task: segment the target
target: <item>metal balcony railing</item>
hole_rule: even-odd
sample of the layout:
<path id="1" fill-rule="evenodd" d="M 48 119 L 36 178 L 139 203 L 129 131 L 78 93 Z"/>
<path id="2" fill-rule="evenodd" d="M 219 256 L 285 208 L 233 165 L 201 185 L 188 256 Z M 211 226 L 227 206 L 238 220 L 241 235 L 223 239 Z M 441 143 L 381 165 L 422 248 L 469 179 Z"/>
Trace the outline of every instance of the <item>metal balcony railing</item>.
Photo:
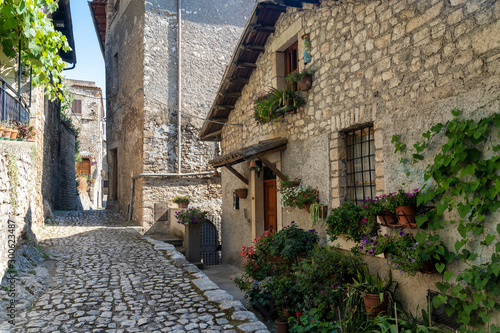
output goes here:
<path id="1" fill-rule="evenodd" d="M 11 86 L 0 76 L 1 89 L 0 87 L 0 121 L 11 120 L 11 121 L 28 122 L 29 124 L 29 110 L 25 101 L 12 86 Z M 16 97 L 12 96 L 12 94 L 8 93 L 9 89 Z"/>

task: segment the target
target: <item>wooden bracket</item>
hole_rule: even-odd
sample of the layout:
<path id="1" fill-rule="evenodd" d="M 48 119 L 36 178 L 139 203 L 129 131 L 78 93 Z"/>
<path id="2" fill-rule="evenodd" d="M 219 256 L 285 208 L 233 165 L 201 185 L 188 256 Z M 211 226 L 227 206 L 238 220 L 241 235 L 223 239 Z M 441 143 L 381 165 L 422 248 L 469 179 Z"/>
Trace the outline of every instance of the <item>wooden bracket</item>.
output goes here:
<path id="1" fill-rule="evenodd" d="M 225 167 L 239 179 L 247 185 L 249 184 L 249 182 L 247 178 L 246 178 L 242 175 L 236 170 L 229 165 L 225 165 Z"/>
<path id="2" fill-rule="evenodd" d="M 288 179 L 289 178 L 285 175 L 279 170 L 268 160 L 263 156 L 259 155 L 256 157 L 261 161 L 275 174 L 284 181 L 287 181 Z"/>

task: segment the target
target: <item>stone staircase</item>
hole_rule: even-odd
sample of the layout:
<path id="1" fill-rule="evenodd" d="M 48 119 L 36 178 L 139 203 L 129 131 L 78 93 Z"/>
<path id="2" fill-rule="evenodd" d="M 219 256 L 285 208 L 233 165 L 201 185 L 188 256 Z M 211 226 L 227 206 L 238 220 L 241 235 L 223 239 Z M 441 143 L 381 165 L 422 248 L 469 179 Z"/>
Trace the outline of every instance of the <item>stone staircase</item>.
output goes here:
<path id="1" fill-rule="evenodd" d="M 183 246 L 183 239 L 177 237 L 172 235 L 156 234 L 152 234 L 147 236 L 156 240 L 162 241 L 169 244 L 174 245 L 175 249 L 182 254 L 185 255 L 185 249 Z"/>

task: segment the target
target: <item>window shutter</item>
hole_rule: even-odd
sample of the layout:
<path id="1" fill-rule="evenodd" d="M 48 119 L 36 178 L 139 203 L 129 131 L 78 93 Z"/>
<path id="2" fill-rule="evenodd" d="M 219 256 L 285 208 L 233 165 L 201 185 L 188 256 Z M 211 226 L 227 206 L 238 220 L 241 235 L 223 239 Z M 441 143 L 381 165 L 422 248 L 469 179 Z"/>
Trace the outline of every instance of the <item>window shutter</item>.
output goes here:
<path id="1" fill-rule="evenodd" d="M 74 99 L 72 103 L 71 109 L 74 114 L 81 114 L 81 100 L 75 99 Z"/>

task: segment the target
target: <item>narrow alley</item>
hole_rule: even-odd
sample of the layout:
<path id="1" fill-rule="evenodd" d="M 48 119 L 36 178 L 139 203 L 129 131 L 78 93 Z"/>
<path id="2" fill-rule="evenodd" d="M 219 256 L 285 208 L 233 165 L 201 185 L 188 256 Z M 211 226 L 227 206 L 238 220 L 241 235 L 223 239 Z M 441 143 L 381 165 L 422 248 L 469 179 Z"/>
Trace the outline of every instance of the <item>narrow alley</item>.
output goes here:
<path id="1" fill-rule="evenodd" d="M 31 307 L 17 314 L 15 332 L 249 332 L 268 332 L 266 326 L 257 320 L 254 314 L 247 311 L 242 304 L 227 293 L 221 290 L 193 265 L 189 263 L 171 245 L 142 236 L 132 227 L 127 227 L 120 215 L 107 211 L 86 211 L 82 212 L 59 212 L 53 217 L 54 225 L 45 226 L 38 236 L 42 246 L 56 264 L 49 287 L 33 303 Z"/>

